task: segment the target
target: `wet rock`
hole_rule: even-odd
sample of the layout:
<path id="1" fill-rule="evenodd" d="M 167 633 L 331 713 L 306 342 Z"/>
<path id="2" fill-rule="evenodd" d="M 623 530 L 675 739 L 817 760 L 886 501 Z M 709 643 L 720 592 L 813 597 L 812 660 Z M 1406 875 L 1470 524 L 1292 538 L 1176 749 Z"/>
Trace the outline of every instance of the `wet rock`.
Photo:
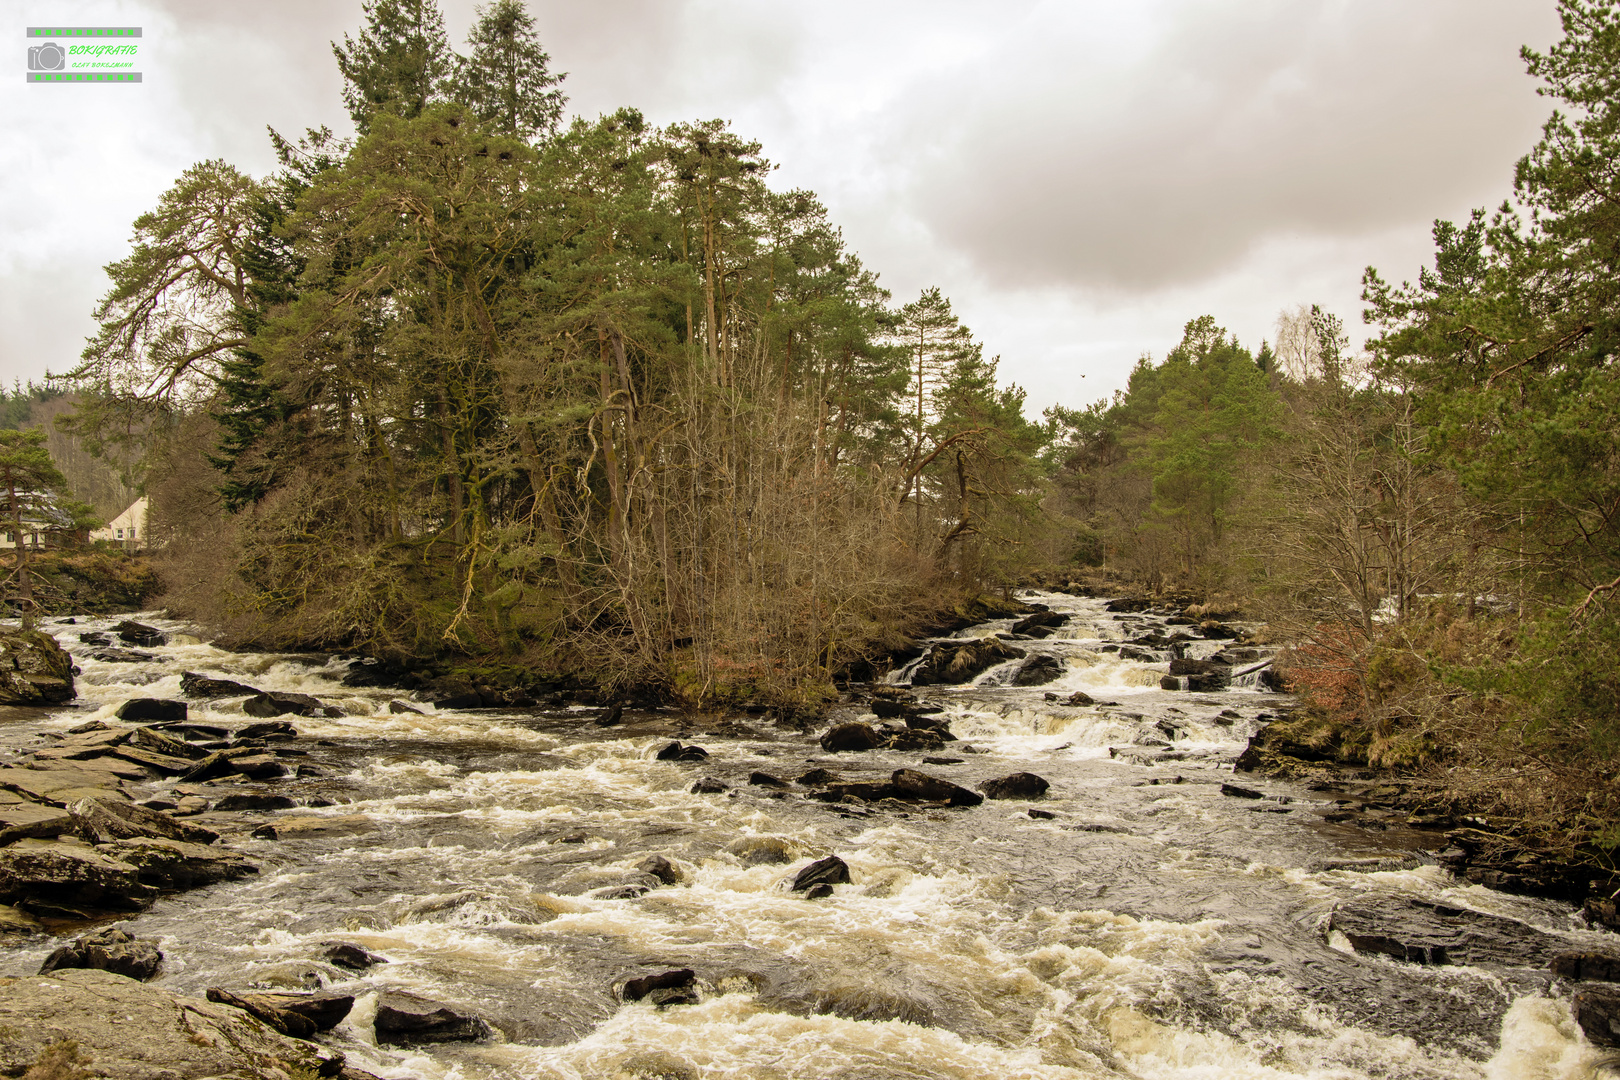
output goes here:
<path id="1" fill-rule="evenodd" d="M 98 631 L 79 632 L 78 639 L 80 643 L 101 646 L 108 646 L 112 645 L 112 639 L 107 633 Z"/>
<path id="2" fill-rule="evenodd" d="M 849 868 L 846 862 L 837 856 L 829 856 L 811 863 L 800 870 L 790 886 L 790 891 L 805 891 L 817 886 L 828 886 L 850 882 Z"/>
<path id="3" fill-rule="evenodd" d="M 706 760 L 709 756 L 708 752 L 701 747 L 693 745 L 684 745 L 678 741 L 673 741 L 659 750 L 655 756 L 655 760 L 668 760 L 686 762 L 692 762 Z"/>
<path id="4" fill-rule="evenodd" d="M 1185 677 L 1186 687 L 1190 692 L 1217 692 L 1228 687 L 1231 680 L 1231 667 L 1208 660 L 1180 659 L 1171 659 L 1169 667 L 1171 677 Z"/>
<path id="5" fill-rule="evenodd" d="M 309 839 L 354 835 L 371 830 L 375 827 L 371 819 L 363 815 L 339 815 L 335 816 L 312 816 L 284 817 L 256 828 L 252 834 L 255 838 L 274 840 Z"/>
<path id="6" fill-rule="evenodd" d="M 698 1002 L 695 971 L 688 968 L 668 970 L 657 974 L 639 977 L 625 981 L 620 988 L 620 997 L 626 1002 L 649 1000 L 655 1005 L 694 1004 Z"/>
<path id="7" fill-rule="evenodd" d="M 1381 954 L 1416 964 L 1485 964 L 1527 968 L 1546 968 L 1560 951 L 1561 940 L 1518 921 L 1479 912 L 1408 899 L 1384 897 L 1341 903 L 1329 917 L 1328 929 L 1342 933 L 1357 952 Z"/>
<path id="8" fill-rule="evenodd" d="M 479 1017 L 458 1011 L 445 1004 L 403 992 L 385 991 L 380 995 L 374 1022 L 374 1029 L 378 1043 L 386 1045 L 405 1045 L 459 1041 L 472 1041 L 486 1038 L 492 1033 L 489 1025 Z"/>
<path id="9" fill-rule="evenodd" d="M 662 855 L 651 855 L 639 863 L 635 869 L 649 875 L 665 885 L 676 885 L 682 878 L 681 873 L 671 861 Z"/>
<path id="10" fill-rule="evenodd" d="M 780 789 L 786 789 L 791 786 L 787 781 L 765 772 L 755 771 L 750 774 L 748 783 L 752 786 L 761 786 Z"/>
<path id="11" fill-rule="evenodd" d="M 138 981 L 145 981 L 155 977 L 164 957 L 155 942 L 136 938 L 125 930 L 115 927 L 111 927 L 79 938 L 71 944 L 59 947 L 47 956 L 38 972 L 42 976 L 58 970 L 75 969 L 90 969 L 106 971 Z"/>
<path id="12" fill-rule="evenodd" d="M 203 845 L 212 844 L 219 836 L 213 831 L 187 822 L 179 821 L 161 811 L 112 798 L 82 799 L 71 806 L 76 832 L 97 844 L 137 838 L 162 838 Z"/>
<path id="13" fill-rule="evenodd" d="M 275 738 L 280 737 L 295 738 L 300 734 L 291 722 L 279 720 L 248 724 L 235 732 L 236 740 Z"/>
<path id="14" fill-rule="evenodd" d="M 933 802 L 944 802 L 954 806 L 976 806 L 983 802 L 983 796 L 951 782 L 912 769 L 898 769 L 891 776 L 891 783 L 902 793 L 902 797 Z"/>
<path id="15" fill-rule="evenodd" d="M 1026 812 L 1031 819 L 1040 820 L 1054 820 L 1057 815 L 1051 811 L 1033 808 L 1029 808 Z"/>
<path id="16" fill-rule="evenodd" d="M 844 779 L 840 774 L 824 768 L 816 768 L 807 771 L 796 778 L 796 783 L 802 786 L 811 787 L 819 787 L 834 783 L 840 782 Z"/>
<path id="17" fill-rule="evenodd" d="M 729 785 L 715 778 L 705 776 L 696 781 L 689 790 L 695 794 L 720 794 L 730 790 Z"/>
<path id="18" fill-rule="evenodd" d="M 224 812 L 258 811 L 290 809 L 299 805 L 297 801 L 289 796 L 256 792 L 227 794 L 213 804 L 213 810 Z"/>
<path id="19" fill-rule="evenodd" d="M 1220 788 L 1221 795 L 1247 799 L 1260 799 L 1264 797 L 1263 792 L 1227 783 L 1221 783 Z"/>
<path id="20" fill-rule="evenodd" d="M 1620 982 L 1620 956 L 1595 952 L 1566 952 L 1554 956 L 1549 966 L 1554 975 L 1574 981 L 1595 982 Z"/>
<path id="21" fill-rule="evenodd" d="M 1620 906 L 1614 898 L 1592 897 L 1585 901 L 1582 908 L 1582 914 L 1590 926 L 1603 927 L 1613 930 L 1620 930 Z"/>
<path id="22" fill-rule="evenodd" d="M 395 715 L 404 714 L 425 715 L 423 711 L 406 702 L 399 699 L 392 699 L 388 705 L 388 712 Z"/>
<path id="23" fill-rule="evenodd" d="M 0 1075 L 21 1076 L 40 1060 L 49 1045 L 71 1039 L 91 1070 L 51 1072 L 51 1080 L 91 1074 L 123 1080 L 184 1080 L 226 1076 L 247 1080 L 286 1080 L 287 1076 L 338 1077 L 344 1068 L 343 1054 L 282 1036 L 240 1010 L 169 992 L 101 970 L 59 970 L 47 976 L 0 980 L 0 1027 L 11 1033 L 0 1042 Z"/>
<path id="24" fill-rule="evenodd" d="M 1094 699 L 1082 691 L 1075 691 L 1063 702 L 1065 705 L 1078 707 L 1085 706 L 1090 706 L 1096 704 Z"/>
<path id="25" fill-rule="evenodd" d="M 38 919 L 22 909 L 8 905 L 0 905 L 0 943 L 4 943 L 4 936 L 10 934 L 32 935 L 44 932 L 45 927 Z"/>
<path id="26" fill-rule="evenodd" d="M 192 795 L 180 797 L 177 802 L 172 814 L 178 816 L 188 816 L 206 812 L 210 807 L 209 801 L 205 797 Z"/>
<path id="27" fill-rule="evenodd" d="M 1068 620 L 1068 615 L 1050 611 L 1040 611 L 1015 622 L 1010 629 L 1010 633 L 1025 635 L 1038 638 L 1044 638 L 1051 635 L 1057 627 L 1064 625 Z"/>
<path id="28" fill-rule="evenodd" d="M 310 695 L 295 693 L 271 692 L 261 692 L 243 702 L 243 710 L 247 715 L 266 719 L 288 714 L 309 717 L 324 715 L 325 706 L 320 700 Z"/>
<path id="29" fill-rule="evenodd" d="M 869 703 L 872 711 L 879 719 L 892 719 L 904 717 L 909 710 L 915 707 L 915 700 L 909 703 L 903 700 L 886 698 L 875 698 Z"/>
<path id="30" fill-rule="evenodd" d="M 36 630 L 24 631 L 0 631 L 0 705 L 36 705 L 53 704 L 72 700 L 75 696 L 73 659 L 50 635 Z"/>
<path id="31" fill-rule="evenodd" d="M 257 866 L 235 851 L 217 846 L 208 846 L 161 838 L 138 838 L 98 846 L 97 850 L 136 868 L 139 880 L 145 885 L 164 890 L 185 890 L 242 878 L 259 872 Z"/>
<path id="32" fill-rule="evenodd" d="M 72 767 L 33 768 L 0 768 L 0 789 L 11 791 L 33 802 L 59 807 L 65 807 L 70 803 L 86 797 L 119 797 L 122 793 L 117 790 L 116 779 L 104 771 Z"/>
<path id="33" fill-rule="evenodd" d="M 964 683 L 996 664 L 1026 656 L 1025 651 L 1009 646 L 991 636 L 976 641 L 964 642 L 944 642 L 935 644 L 912 674 L 912 685 L 917 686 Z"/>
<path id="34" fill-rule="evenodd" d="M 930 728 L 914 728 L 908 727 L 900 730 L 886 730 L 882 733 L 885 737 L 884 744 L 886 748 L 903 751 L 922 751 L 943 749 L 947 737 L 938 731 Z"/>
<path id="35" fill-rule="evenodd" d="M 169 643 L 169 637 L 157 628 L 132 620 L 123 620 L 112 628 L 112 632 L 118 636 L 125 643 L 144 648 L 160 647 Z"/>
<path id="36" fill-rule="evenodd" d="M 181 691 L 186 697 L 210 699 L 256 695 L 263 693 L 258 689 L 233 680 L 212 678 L 195 672 L 187 671 L 181 674 Z"/>
<path id="37" fill-rule="evenodd" d="M 356 944 L 345 942 L 335 942 L 328 944 L 322 955 L 329 963 L 352 970 L 366 970 L 375 965 L 387 962 L 385 958 L 371 952 Z"/>
<path id="38" fill-rule="evenodd" d="M 647 884 L 634 883 L 622 885 L 605 887 L 593 890 L 586 895 L 594 899 L 611 900 L 637 899 L 646 894 L 653 887 Z"/>
<path id="39" fill-rule="evenodd" d="M 256 780 L 272 780 L 282 778 L 291 774 L 291 770 L 274 755 L 259 753 L 232 759 L 230 764 L 233 771 Z"/>
<path id="40" fill-rule="evenodd" d="M 129 650 L 113 648 L 108 648 L 95 651 L 89 654 L 92 659 L 107 663 L 166 663 L 167 659 L 154 654 L 137 650 Z"/>
<path id="41" fill-rule="evenodd" d="M 892 783 L 858 782 L 841 782 L 828 785 L 825 789 L 812 793 L 809 797 L 817 801 L 828 802 L 839 802 L 853 800 L 864 802 L 875 802 L 885 799 L 898 799 L 903 797 L 901 790 Z"/>
<path id="42" fill-rule="evenodd" d="M 623 703 L 615 703 L 596 716 L 595 723 L 599 726 L 613 726 L 621 722 L 624 707 Z"/>
<path id="43" fill-rule="evenodd" d="M 966 759 L 962 758 L 930 755 L 926 756 L 922 759 L 925 764 L 930 764 L 940 766 L 950 766 L 964 764 Z"/>
<path id="44" fill-rule="evenodd" d="M 1277 693 L 1285 693 L 1290 692 L 1291 688 L 1285 676 L 1278 671 L 1272 665 L 1261 670 L 1258 675 L 1258 681 L 1266 690 Z"/>
<path id="45" fill-rule="evenodd" d="M 1065 670 L 1065 663 L 1057 657 L 1045 654 L 1037 654 L 1029 657 L 1014 675 L 1012 683 L 1017 686 L 1033 686 L 1048 683 L 1062 676 Z"/>
<path id="46" fill-rule="evenodd" d="M 114 910 L 141 910 L 157 895 L 153 889 L 140 882 L 138 868 L 84 845 L 45 840 L 24 840 L 0 850 L 0 902 L 19 905 L 32 911 L 66 909 L 77 911 Z"/>
<path id="47" fill-rule="evenodd" d="M 1003 777 L 985 781 L 979 785 L 979 789 L 987 798 L 1000 800 L 1007 799 L 1024 799 L 1028 800 L 1042 798 L 1049 788 L 1049 782 L 1034 773 L 1020 772 Z"/>
<path id="48" fill-rule="evenodd" d="M 23 839 L 53 837 L 74 831 L 74 820 L 70 811 L 26 800 L 9 792 L 5 792 L 6 799 L 0 800 L 0 847 Z"/>
<path id="49" fill-rule="evenodd" d="M 211 987 L 206 992 L 206 1000 L 244 1010 L 283 1034 L 298 1038 L 308 1038 L 317 1032 L 331 1029 L 348 1015 L 354 1003 L 354 996 L 335 993 L 291 993 L 287 992 L 234 994 L 220 987 Z"/>
<path id="50" fill-rule="evenodd" d="M 854 722 L 835 725 L 820 737 L 820 747 L 829 753 L 862 751 L 874 749 L 884 745 L 886 740 L 876 729 L 865 723 Z"/>
<path id="51" fill-rule="evenodd" d="M 1611 1048 L 1620 1047 L 1620 988 L 1599 985 L 1586 987 L 1576 991 L 1572 998 L 1572 1011 L 1576 1022 L 1589 1042 L 1598 1047 Z"/>
<path id="52" fill-rule="evenodd" d="M 180 738 L 154 727 L 144 727 L 129 733 L 128 743 L 129 745 L 178 759 L 199 759 L 207 756 L 207 751 L 193 745 Z"/>

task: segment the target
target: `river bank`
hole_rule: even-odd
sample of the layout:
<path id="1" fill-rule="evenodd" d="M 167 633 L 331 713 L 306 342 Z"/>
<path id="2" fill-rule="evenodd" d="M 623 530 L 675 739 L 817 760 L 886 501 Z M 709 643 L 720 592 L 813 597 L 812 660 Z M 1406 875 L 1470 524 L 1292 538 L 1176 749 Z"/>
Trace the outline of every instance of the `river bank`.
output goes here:
<path id="1" fill-rule="evenodd" d="M 118 780 L 131 800 L 203 829 L 259 871 L 187 892 L 162 892 L 119 924 L 165 955 L 150 990 L 181 998 L 317 991 L 353 999 L 349 1013 L 312 1043 L 382 1077 L 630 1076 L 1443 1077 L 1599 1076 L 1600 1057 L 1578 1030 L 1570 1005 L 1586 985 L 1549 967 L 1564 952 L 1603 952 L 1609 941 L 1566 904 L 1505 893 L 1452 877 L 1433 833 L 1398 821 L 1373 830 L 1335 819 L 1341 806 L 1299 782 L 1233 776 L 1232 762 L 1293 700 L 1257 683 L 1189 690 L 1217 654 L 1256 646 L 1186 616 L 1047 593 L 1019 598 L 1045 617 L 1002 617 L 936 639 L 884 683 L 858 685 L 808 733 L 744 711 L 721 717 L 575 704 L 445 710 L 390 688 L 343 686 L 350 662 L 338 656 L 226 653 L 187 636 L 193 627 L 146 618 L 170 639 L 141 660 L 103 659 L 79 635 L 109 632 L 111 620 L 50 627 L 82 667 L 76 706 L 16 716 L 0 730 L 0 753 L 14 766 L 82 738 L 152 731 L 213 754 L 240 749 L 285 769 L 184 780 L 181 773 Z M 62 942 L 101 924 L 67 919 L 7 937 L 0 968 L 12 995 Z M 377 1018 L 403 994 L 473 1020 L 455 1041 L 394 1040 Z M 313 698 L 309 716 L 254 717 L 245 689 Z M 187 702 L 185 719 L 121 720 L 115 713 L 135 697 Z M 831 749 L 821 740 L 845 726 L 865 726 L 867 750 Z M 962 683 L 927 683 L 924 672 L 990 660 Z M 1023 773 L 1045 781 L 993 799 L 994 783 Z M 1390 955 L 1380 939 L 1427 947 L 1426 963 Z M 331 959 L 340 944 L 378 958 L 359 970 Z M 240 686 L 245 692 L 202 697 L 196 676 Z M 250 728 L 281 721 L 291 737 Z"/>

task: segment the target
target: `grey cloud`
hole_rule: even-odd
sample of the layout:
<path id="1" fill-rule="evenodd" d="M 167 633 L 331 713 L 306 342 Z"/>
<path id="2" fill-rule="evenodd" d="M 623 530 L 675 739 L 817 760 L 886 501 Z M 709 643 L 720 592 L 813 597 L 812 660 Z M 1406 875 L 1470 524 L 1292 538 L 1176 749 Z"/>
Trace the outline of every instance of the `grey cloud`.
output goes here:
<path id="1" fill-rule="evenodd" d="M 1138 290 L 1197 280 L 1237 264 L 1266 238 L 1292 234 L 1350 235 L 1451 211 L 1473 199 L 1498 200 L 1507 189 L 1512 161 L 1527 149 L 1546 111 L 1516 55 L 1520 42 L 1545 43 L 1557 31 L 1550 7 L 1495 0 L 1260 3 L 1181 4 L 1151 52 L 1124 65 L 1094 53 L 1074 63 L 1075 35 L 1023 34 L 1008 46 L 1026 54 L 1022 66 L 1003 55 L 987 66 L 997 78 L 935 88 L 928 114 L 959 116 L 926 144 L 910 188 L 920 216 L 944 242 L 967 256 L 990 280 L 1017 286 L 1063 282 L 1091 288 Z M 927 131 L 917 110 L 910 110 L 905 129 Z"/>

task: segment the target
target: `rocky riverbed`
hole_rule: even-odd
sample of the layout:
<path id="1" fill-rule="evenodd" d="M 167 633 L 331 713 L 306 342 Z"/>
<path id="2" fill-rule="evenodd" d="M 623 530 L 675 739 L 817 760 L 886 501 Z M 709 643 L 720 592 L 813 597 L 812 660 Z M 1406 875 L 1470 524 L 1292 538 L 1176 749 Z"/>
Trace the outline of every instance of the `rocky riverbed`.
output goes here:
<path id="1" fill-rule="evenodd" d="M 1128 605 L 1047 594 L 1027 598 L 1044 608 L 935 639 L 887 682 L 859 688 L 814 732 L 787 731 L 758 716 L 695 719 L 672 711 L 423 701 L 358 677 L 346 657 L 225 653 L 158 617 L 119 629 L 116 618 L 47 625 L 79 668 L 74 705 L 12 711 L 0 729 L 1 829 L 0 1072 L 77 1055 L 111 1075 L 475 1077 L 1598 1077 L 1612 1042 L 1614 942 L 1569 904 L 1501 892 L 1448 871 L 1446 834 L 1412 813 L 1363 814 L 1346 794 L 1232 769 L 1252 737 L 1293 704 L 1264 683 L 1266 653 L 1241 627 Z"/>

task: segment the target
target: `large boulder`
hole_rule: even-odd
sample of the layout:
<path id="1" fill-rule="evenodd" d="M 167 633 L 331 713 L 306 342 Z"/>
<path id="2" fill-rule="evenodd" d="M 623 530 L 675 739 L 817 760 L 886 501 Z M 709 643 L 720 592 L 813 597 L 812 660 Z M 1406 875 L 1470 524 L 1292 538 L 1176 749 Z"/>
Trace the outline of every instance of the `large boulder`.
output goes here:
<path id="1" fill-rule="evenodd" d="M 1034 773 L 1021 772 L 980 783 L 979 788 L 987 798 L 999 800 L 1012 799 L 1024 799 L 1029 800 L 1043 798 L 1049 787 L 1049 782 Z"/>
<path id="2" fill-rule="evenodd" d="M 80 938 L 53 951 L 42 964 L 38 974 L 45 975 L 57 970 L 78 969 L 92 969 L 106 971 L 139 981 L 146 981 L 156 976 L 164 955 L 154 942 L 136 938 L 123 929 L 109 927 Z"/>
<path id="3" fill-rule="evenodd" d="M 71 808 L 76 830 L 80 835 L 97 843 L 104 843 L 137 838 L 164 838 L 194 844 L 212 844 L 219 835 L 209 829 L 176 819 L 165 813 L 108 796 L 78 800 Z"/>
<path id="4" fill-rule="evenodd" d="M 479 1017 L 458 1011 L 445 1004 L 407 993 L 388 991 L 380 995 L 374 1022 L 377 1043 L 388 1045 L 406 1045 L 484 1039 L 492 1033 L 489 1025 Z"/>
<path id="5" fill-rule="evenodd" d="M 43 840 L 24 840 L 0 850 L 0 903 L 15 904 L 37 913 L 80 912 L 141 910 L 155 898 L 157 891 L 141 882 L 139 868 L 83 844 Z"/>
<path id="6" fill-rule="evenodd" d="M 1588 1040 L 1595 1046 L 1607 1048 L 1620 1047 L 1620 987 L 1598 984 L 1583 987 L 1572 996 L 1572 1007 L 1575 1020 Z"/>
<path id="7" fill-rule="evenodd" d="M 168 644 L 169 640 L 168 636 L 156 628 L 133 620 L 123 620 L 111 629 L 126 644 L 144 648 L 157 647 Z"/>
<path id="8" fill-rule="evenodd" d="M 1064 625 L 1068 620 L 1068 615 L 1050 611 L 1039 611 L 1013 624 L 1010 633 L 1043 638 L 1051 635 L 1057 627 Z"/>
<path id="9" fill-rule="evenodd" d="M 1065 664 L 1060 658 L 1045 654 L 1038 654 L 1029 657 L 1020 667 L 1013 677 L 1012 684 L 1018 686 L 1044 685 L 1062 676 L 1065 670 Z"/>
<path id="10" fill-rule="evenodd" d="M 172 993 L 102 970 L 62 970 L 43 976 L 0 979 L 0 1028 L 8 1033 L 0 1042 L 0 1075 L 21 1076 L 40 1065 L 37 1075 L 57 1077 L 93 1075 L 129 1080 L 194 1080 L 227 1076 L 243 1080 L 285 1080 L 292 1075 L 334 1077 L 343 1070 L 343 1054 L 283 1036 L 239 1010 Z M 84 1071 L 49 1071 L 49 1062 L 69 1042 L 77 1044 L 78 1060 L 89 1065 Z"/>
<path id="11" fill-rule="evenodd" d="M 187 719 L 188 707 L 185 701 L 151 698 L 136 698 L 123 701 L 114 714 L 120 719 L 130 723 L 166 723 L 183 722 Z"/>
<path id="12" fill-rule="evenodd" d="M 231 680 L 213 678 L 194 672 L 187 671 L 181 674 L 181 691 L 186 697 L 208 699 L 240 696 L 257 695 L 263 693 L 259 689 Z"/>
<path id="13" fill-rule="evenodd" d="M 891 782 L 900 793 L 900 798 L 932 802 L 940 802 L 955 806 L 975 806 L 983 803 L 983 796 L 953 783 L 912 769 L 898 769 L 891 774 Z"/>
<path id="14" fill-rule="evenodd" d="M 827 752 L 864 751 L 884 746 L 887 739 L 869 724 L 855 722 L 835 725 L 820 737 L 820 746 Z"/>
<path id="15" fill-rule="evenodd" d="M 0 705 L 49 705 L 72 700 L 76 693 L 73 680 L 74 668 L 72 658 L 51 636 L 39 631 L 0 631 Z"/>
<path id="16" fill-rule="evenodd" d="M 992 666 L 1010 660 L 1024 658 L 1025 651 L 1007 645 L 992 636 L 973 641 L 937 643 L 931 648 L 923 661 L 912 673 L 912 685 L 917 686 L 936 684 L 959 684 L 968 682 Z"/>
<path id="17" fill-rule="evenodd" d="M 321 701 L 311 695 L 270 691 L 259 693 L 243 702 L 243 711 L 251 716 L 266 719 L 288 714 L 309 717 L 325 715 L 325 708 Z"/>
<path id="18" fill-rule="evenodd" d="M 808 864 L 797 873 L 790 887 L 790 891 L 802 891 L 814 896 L 830 894 L 832 884 L 849 883 L 851 879 L 847 862 L 836 856 L 829 856 Z"/>
<path id="19" fill-rule="evenodd" d="M 257 866 L 235 851 L 217 846 L 212 847 L 165 838 L 136 838 L 100 846 L 99 851 L 135 868 L 139 882 L 157 889 L 180 890 L 201 887 L 228 880 L 235 880 L 258 872 Z"/>

